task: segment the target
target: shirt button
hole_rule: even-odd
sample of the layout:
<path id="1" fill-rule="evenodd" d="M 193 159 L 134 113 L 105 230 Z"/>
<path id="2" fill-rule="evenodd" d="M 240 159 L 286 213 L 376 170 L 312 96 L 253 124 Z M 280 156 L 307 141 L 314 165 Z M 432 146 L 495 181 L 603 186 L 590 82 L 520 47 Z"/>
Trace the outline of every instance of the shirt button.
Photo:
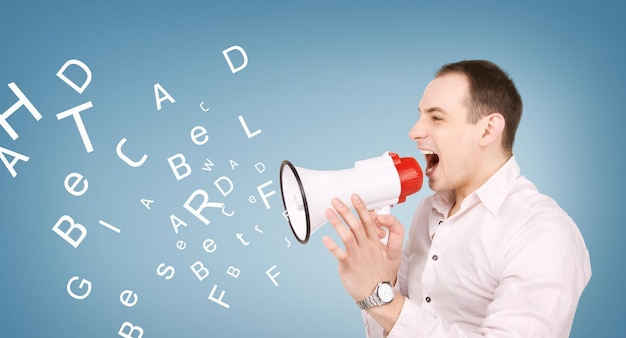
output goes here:
<path id="1" fill-rule="evenodd" d="M 430 297 L 426 297 L 425 300 L 425 301 L 429 303 L 431 300 L 431 298 Z"/>
<path id="2" fill-rule="evenodd" d="M 437 255 L 433 255 L 432 258 L 432 260 L 437 261 L 438 260 L 438 256 Z"/>

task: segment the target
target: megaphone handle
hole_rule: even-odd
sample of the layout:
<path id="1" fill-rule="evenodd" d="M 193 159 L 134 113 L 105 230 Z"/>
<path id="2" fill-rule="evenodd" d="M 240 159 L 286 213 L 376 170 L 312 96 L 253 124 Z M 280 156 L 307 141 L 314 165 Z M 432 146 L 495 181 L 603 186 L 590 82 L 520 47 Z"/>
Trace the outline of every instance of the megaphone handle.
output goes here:
<path id="1" fill-rule="evenodd" d="M 386 206 L 374 210 L 379 215 L 387 215 L 391 214 L 390 206 Z M 387 245 L 389 234 L 389 229 L 386 225 L 381 227 L 385 232 L 385 236 L 379 240 L 385 245 Z"/>

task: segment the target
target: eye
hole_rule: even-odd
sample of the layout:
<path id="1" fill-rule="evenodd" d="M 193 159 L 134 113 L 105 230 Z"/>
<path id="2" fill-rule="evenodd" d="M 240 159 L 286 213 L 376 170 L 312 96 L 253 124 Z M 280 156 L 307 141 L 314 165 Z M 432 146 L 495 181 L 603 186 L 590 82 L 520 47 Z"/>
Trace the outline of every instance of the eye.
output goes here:
<path id="1" fill-rule="evenodd" d="M 436 115 L 432 115 L 431 117 L 432 121 L 441 121 L 444 120 L 440 117 Z"/>

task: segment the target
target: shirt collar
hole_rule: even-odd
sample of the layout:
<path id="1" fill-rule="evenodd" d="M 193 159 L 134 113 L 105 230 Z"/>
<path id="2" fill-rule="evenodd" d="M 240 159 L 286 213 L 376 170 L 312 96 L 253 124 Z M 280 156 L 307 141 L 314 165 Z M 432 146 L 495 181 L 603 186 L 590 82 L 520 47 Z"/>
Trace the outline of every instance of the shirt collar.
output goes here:
<path id="1" fill-rule="evenodd" d="M 483 203 L 489 212 L 496 216 L 505 199 L 511 190 L 515 181 L 520 175 L 520 168 L 514 156 L 513 156 L 480 187 L 474 192 L 467 196 L 462 203 L 461 210 L 479 201 Z M 433 198 L 433 207 L 442 214 L 447 215 L 454 201 L 454 197 L 451 191 L 436 192 Z"/>

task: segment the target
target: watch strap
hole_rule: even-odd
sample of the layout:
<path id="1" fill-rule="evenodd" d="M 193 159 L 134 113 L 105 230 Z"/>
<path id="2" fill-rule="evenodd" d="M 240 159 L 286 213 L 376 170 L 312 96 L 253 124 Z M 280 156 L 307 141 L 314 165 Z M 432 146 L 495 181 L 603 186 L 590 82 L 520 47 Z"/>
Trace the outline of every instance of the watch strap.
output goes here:
<path id="1" fill-rule="evenodd" d="M 378 282 L 373 292 L 367 297 L 361 300 L 355 302 L 360 309 L 364 310 L 375 307 L 387 304 L 390 302 L 383 302 L 379 296 L 378 294 L 378 290 L 382 283 L 383 284 L 387 284 L 392 285 L 388 282 Z"/>

